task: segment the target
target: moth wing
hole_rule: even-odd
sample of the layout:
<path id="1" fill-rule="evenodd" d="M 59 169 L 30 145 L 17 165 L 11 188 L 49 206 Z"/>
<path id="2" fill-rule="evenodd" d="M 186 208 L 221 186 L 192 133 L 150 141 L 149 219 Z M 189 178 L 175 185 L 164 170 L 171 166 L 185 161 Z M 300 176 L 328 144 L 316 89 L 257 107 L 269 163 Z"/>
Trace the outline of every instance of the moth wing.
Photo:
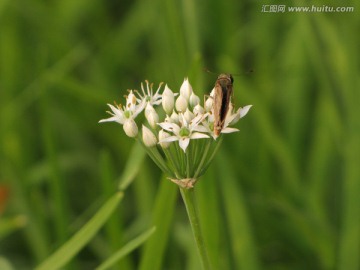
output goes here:
<path id="1" fill-rule="evenodd" d="M 218 82 L 215 87 L 214 100 L 213 106 L 214 120 L 214 133 L 217 137 L 219 135 L 223 126 L 221 115 L 222 107 L 223 93 L 221 85 Z"/>
<path id="2" fill-rule="evenodd" d="M 233 89 L 231 84 L 227 85 L 226 88 L 225 95 L 223 90 L 222 102 L 222 106 L 220 116 L 221 122 L 224 122 L 228 112 L 229 108 L 229 106 Z"/>
<path id="3" fill-rule="evenodd" d="M 222 103 L 223 97 L 223 92 L 221 87 L 219 83 L 217 83 L 215 87 L 214 100 L 213 109 L 214 107 L 214 121 L 215 125 L 216 125 L 220 124 L 221 118 Z"/>

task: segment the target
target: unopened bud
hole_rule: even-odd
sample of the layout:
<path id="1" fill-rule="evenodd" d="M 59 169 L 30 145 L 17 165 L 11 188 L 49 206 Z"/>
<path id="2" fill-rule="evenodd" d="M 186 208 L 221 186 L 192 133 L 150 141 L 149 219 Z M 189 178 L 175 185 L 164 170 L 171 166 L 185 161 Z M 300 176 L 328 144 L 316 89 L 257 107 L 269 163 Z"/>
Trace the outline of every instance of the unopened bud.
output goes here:
<path id="1" fill-rule="evenodd" d="M 152 147 L 156 145 L 157 144 L 157 140 L 155 135 L 151 132 L 151 130 L 147 128 L 147 127 L 143 125 L 142 128 L 142 137 L 144 145 L 148 147 Z"/>
<path id="2" fill-rule="evenodd" d="M 174 106 L 174 93 L 169 89 L 167 85 L 166 85 L 162 95 L 162 104 L 163 108 L 166 113 L 166 114 L 170 115 L 173 110 Z"/>
<path id="3" fill-rule="evenodd" d="M 185 78 L 183 83 L 180 89 L 180 95 L 182 96 L 188 101 L 190 97 L 193 92 L 192 86 L 190 84 L 188 80 L 188 78 Z"/>
<path id="4" fill-rule="evenodd" d="M 153 107 L 148 103 L 145 110 L 145 116 L 150 126 L 154 129 L 156 128 L 157 124 L 159 121 L 159 117 L 157 113 Z"/>
<path id="5" fill-rule="evenodd" d="M 124 123 L 123 128 L 127 136 L 132 137 L 136 137 L 138 133 L 138 128 L 134 120 L 132 119 L 126 119 Z"/>
<path id="6" fill-rule="evenodd" d="M 189 103 L 192 108 L 193 108 L 200 103 L 200 98 L 196 95 L 193 93 L 190 95 Z"/>
<path id="7" fill-rule="evenodd" d="M 188 103 L 186 99 L 183 95 L 180 94 L 176 101 L 175 106 L 177 111 L 180 112 L 185 112 L 188 106 Z"/>

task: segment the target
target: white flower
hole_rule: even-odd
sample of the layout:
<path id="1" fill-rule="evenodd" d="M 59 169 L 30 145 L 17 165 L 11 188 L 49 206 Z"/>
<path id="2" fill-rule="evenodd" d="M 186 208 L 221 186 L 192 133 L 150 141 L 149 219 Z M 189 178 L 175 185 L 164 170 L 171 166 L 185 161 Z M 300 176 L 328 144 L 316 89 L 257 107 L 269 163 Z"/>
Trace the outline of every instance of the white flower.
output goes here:
<path id="1" fill-rule="evenodd" d="M 139 99 L 138 101 L 137 99 L 132 90 L 131 90 L 126 98 L 126 110 L 133 111 L 135 111 L 136 110 L 137 102 L 141 103 Z"/>
<path id="2" fill-rule="evenodd" d="M 180 95 L 182 95 L 188 102 L 190 97 L 193 92 L 192 86 L 190 84 L 188 80 L 188 78 L 185 78 L 183 83 L 180 89 Z"/>
<path id="3" fill-rule="evenodd" d="M 144 108 L 144 103 L 138 104 L 138 101 L 131 90 L 126 99 L 126 106 L 124 107 L 120 105 L 113 106 L 115 105 L 108 104 L 112 112 L 107 112 L 112 116 L 109 118 L 100 120 L 99 123 L 107 122 L 111 122 L 113 121 L 123 125 L 123 128 L 126 134 L 130 137 L 135 137 L 138 133 L 138 128 L 134 120 L 137 116 Z"/>
<path id="4" fill-rule="evenodd" d="M 145 109 L 145 116 L 150 126 L 154 129 L 155 129 L 157 124 L 159 121 L 159 117 L 157 113 L 153 107 L 150 103 L 148 103 Z"/>
<path id="5" fill-rule="evenodd" d="M 157 144 L 157 140 L 155 135 L 151 132 L 151 130 L 146 127 L 147 126 L 142 125 L 142 137 L 144 145 L 148 147 L 152 147 L 156 145 Z"/>
<path id="6" fill-rule="evenodd" d="M 169 137 L 170 137 L 170 134 L 161 129 L 159 132 L 159 143 L 162 148 L 164 148 L 164 149 L 169 147 L 170 146 L 170 142 L 163 142 L 163 140 L 164 140 Z"/>
<path id="7" fill-rule="evenodd" d="M 136 137 L 138 133 L 138 128 L 134 120 L 132 119 L 127 119 L 124 124 L 123 127 L 124 130 L 127 136 L 132 137 Z"/>
<path id="8" fill-rule="evenodd" d="M 162 82 L 157 90 L 153 92 L 153 85 L 148 82 L 141 84 L 141 91 L 129 91 L 124 105 L 109 105 L 111 117 L 98 122 L 108 122 L 113 121 L 122 125 L 127 136 L 139 138 L 141 144 L 158 167 L 169 176 L 171 180 L 183 188 L 192 188 L 199 177 L 203 175 L 214 156 L 220 142 L 216 141 L 217 137 L 214 133 L 214 90 L 204 97 L 204 103 L 194 92 L 186 77 L 181 85 L 179 97 L 166 84 L 163 93 L 159 94 Z M 230 100 L 228 111 L 221 124 L 222 129 L 216 133 L 229 133 L 239 131 L 238 129 L 231 127 L 247 114 L 252 105 L 235 110 Z M 135 119 L 143 111 L 148 124 L 141 128 L 140 135 Z M 155 106 L 161 104 L 164 113 L 157 113 Z M 208 138 L 210 140 L 196 141 L 190 145 L 191 139 L 203 139 Z"/>
<path id="9" fill-rule="evenodd" d="M 121 106 L 122 105 L 116 105 L 117 107 L 114 106 L 110 104 L 108 104 L 112 112 L 107 111 L 108 113 L 112 115 L 112 117 L 105 119 L 100 120 L 99 123 L 108 122 L 113 122 L 111 121 L 117 122 L 120 124 L 124 124 L 126 117 L 125 118 L 125 113 Z"/>
<path id="10" fill-rule="evenodd" d="M 113 112 L 107 112 L 112 115 L 112 117 L 105 119 L 100 120 L 99 123 L 108 122 L 113 122 L 111 121 L 117 122 L 120 124 L 124 124 L 127 119 L 135 119 L 139 113 L 143 110 L 144 106 L 144 104 L 137 104 L 137 100 L 135 96 L 131 90 L 128 96 L 127 95 L 126 103 L 126 107 L 124 108 L 120 105 L 116 105 L 116 107 L 110 104 L 108 104 L 108 105 L 112 111 Z"/>
<path id="11" fill-rule="evenodd" d="M 180 112 L 185 112 L 188 106 L 188 104 L 187 100 L 184 96 L 180 94 L 176 101 L 175 106 L 177 111 Z"/>
<path id="12" fill-rule="evenodd" d="M 204 115 L 199 115 L 193 119 L 189 122 L 187 122 L 183 114 L 179 115 L 181 125 L 180 126 L 174 123 L 170 123 L 166 122 L 160 123 L 159 124 L 163 129 L 174 134 L 173 136 L 168 137 L 161 140 L 160 143 L 168 142 L 179 141 L 179 146 L 183 149 L 184 153 L 185 153 L 191 139 L 209 138 L 209 136 L 200 132 L 207 132 L 204 126 L 199 125 L 200 122 L 203 121 Z"/>
<path id="13" fill-rule="evenodd" d="M 160 83 L 158 88 L 154 95 L 153 92 L 153 88 L 152 90 L 153 84 L 148 84 L 150 83 L 146 80 L 145 79 L 146 85 L 146 92 L 143 85 L 143 83 L 141 83 L 142 94 L 141 95 L 138 91 L 137 93 L 141 99 L 142 102 L 146 103 L 150 103 L 150 105 L 159 105 L 161 102 L 162 97 L 159 93 L 162 83 Z"/>
<path id="14" fill-rule="evenodd" d="M 166 114 L 170 115 L 173 110 L 174 106 L 174 93 L 169 89 L 167 85 L 166 85 L 162 95 L 162 105 L 164 110 Z"/>

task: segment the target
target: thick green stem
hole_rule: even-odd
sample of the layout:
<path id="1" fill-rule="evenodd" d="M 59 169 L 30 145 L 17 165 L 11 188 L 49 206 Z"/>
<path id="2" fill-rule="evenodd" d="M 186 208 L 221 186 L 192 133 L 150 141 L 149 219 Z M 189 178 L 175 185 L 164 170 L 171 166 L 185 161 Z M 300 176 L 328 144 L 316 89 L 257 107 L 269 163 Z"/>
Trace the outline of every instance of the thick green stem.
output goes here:
<path id="1" fill-rule="evenodd" d="M 211 269 L 210 263 L 208 257 L 206 248 L 202 234 L 199 221 L 197 209 L 195 199 L 194 189 L 193 188 L 187 189 L 183 188 L 179 188 L 184 202 L 186 207 L 187 212 L 192 229 L 197 247 L 200 257 L 203 269 L 207 270 Z"/>

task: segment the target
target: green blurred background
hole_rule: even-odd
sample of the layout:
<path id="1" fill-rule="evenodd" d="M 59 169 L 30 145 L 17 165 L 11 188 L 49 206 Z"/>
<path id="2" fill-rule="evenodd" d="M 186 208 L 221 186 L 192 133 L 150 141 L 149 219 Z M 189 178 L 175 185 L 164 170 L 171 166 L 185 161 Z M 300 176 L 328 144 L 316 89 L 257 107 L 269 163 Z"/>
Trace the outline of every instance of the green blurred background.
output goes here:
<path id="1" fill-rule="evenodd" d="M 183 80 L 187 75 L 197 95 L 210 93 L 217 76 L 204 72 L 204 67 L 214 71 L 236 73 L 234 87 L 236 107 L 253 103 L 253 109 L 238 125 L 242 132 L 227 135 L 212 165 L 196 188 L 205 237 L 214 269 L 360 269 L 360 79 L 359 72 L 360 18 L 358 1 L 264 1 L 197 1 L 185 0 L 91 1 L 85 0 L 39 1 L 1 0 L 0 6 L 0 255 L 17 269 L 31 269 L 51 254 L 87 221 L 108 197 L 115 193 L 119 177 L 136 142 L 125 135 L 120 125 L 110 124 L 98 125 L 98 121 L 106 117 L 107 103 L 120 102 L 127 89 L 139 89 L 141 82 L 147 79 L 156 84 L 166 82 L 173 91 L 178 91 Z M 157 225 L 157 231 L 146 244 L 119 262 L 114 269 L 199 269 L 199 262 L 184 207 L 175 186 L 164 178 L 149 158 L 145 158 L 136 179 L 126 191 L 124 200 L 99 234 L 67 265 L 67 269 L 92 269 L 144 229 Z M 320 13 L 261 12 L 263 5 L 280 5 L 290 6 L 354 6 L 356 11 L 347 13 Z"/>

